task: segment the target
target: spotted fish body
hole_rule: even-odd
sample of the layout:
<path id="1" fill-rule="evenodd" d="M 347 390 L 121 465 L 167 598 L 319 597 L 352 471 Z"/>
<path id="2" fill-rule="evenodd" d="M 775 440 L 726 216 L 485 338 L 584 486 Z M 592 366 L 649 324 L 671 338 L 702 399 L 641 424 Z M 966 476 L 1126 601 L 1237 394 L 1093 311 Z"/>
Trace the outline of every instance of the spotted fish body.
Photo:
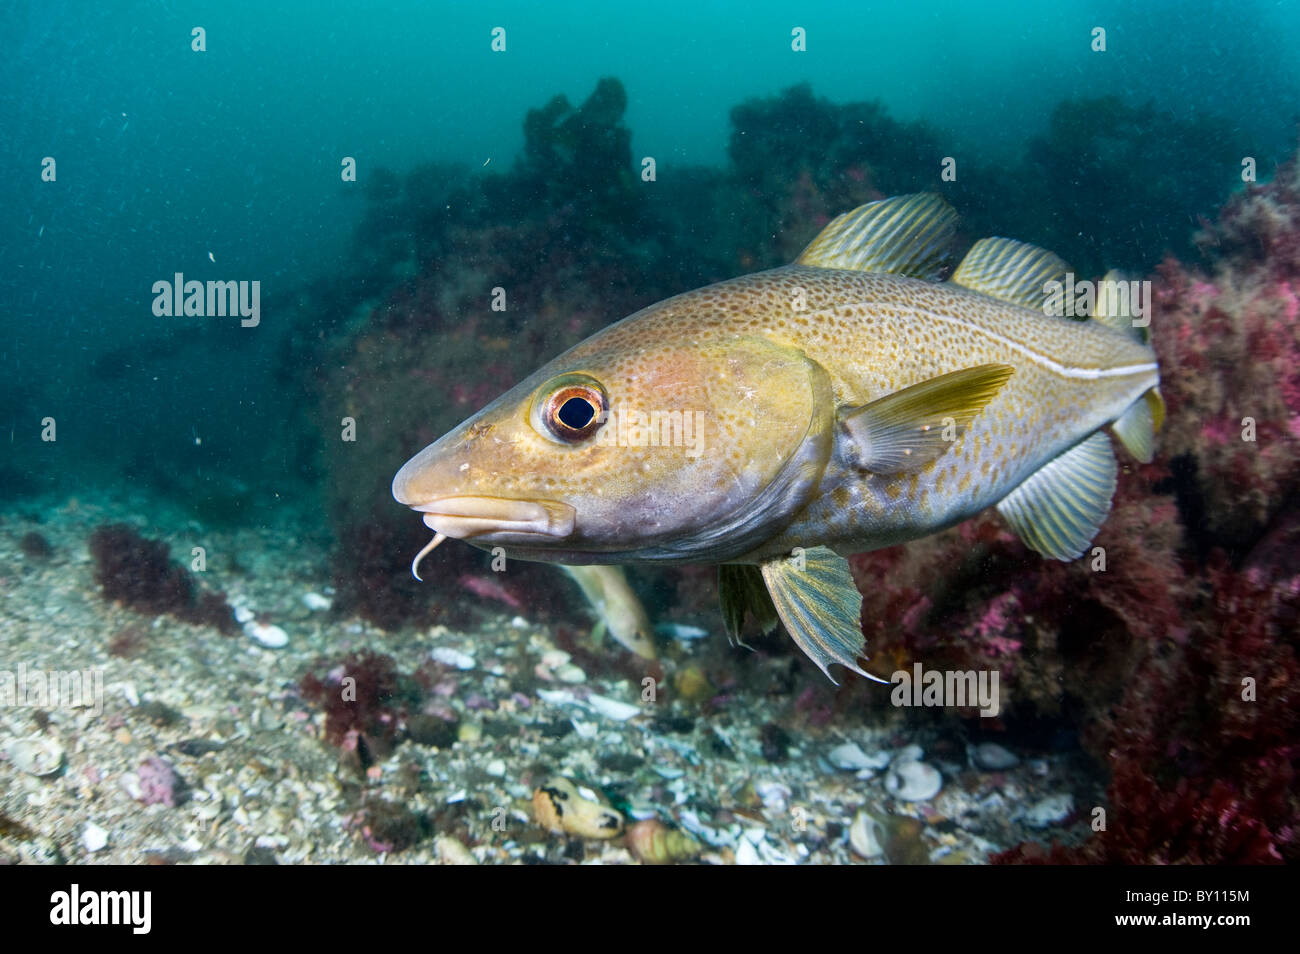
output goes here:
<path id="1" fill-rule="evenodd" d="M 688 294 L 661 314 L 643 313 L 646 334 L 672 334 L 672 324 L 691 319 L 692 333 L 704 340 L 715 334 L 758 333 L 800 349 L 828 372 L 836 406 L 860 406 L 923 381 L 978 364 L 1004 364 L 1015 368 L 1005 385 L 948 452 L 916 473 L 876 475 L 854 467 L 842 429 L 817 493 L 788 529 L 768 541 L 756 554 L 766 557 L 818 541 L 847 555 L 921 537 L 971 517 L 999 501 L 1052 458 L 1120 416 L 1159 381 L 1153 349 L 1104 324 L 1050 316 L 951 284 L 936 284 L 899 276 L 792 265 L 726 282 Z M 806 310 L 792 313 L 789 303 L 802 293 L 806 298 Z"/>
<path id="2" fill-rule="evenodd" d="M 825 673 L 832 662 L 861 673 L 860 599 L 843 556 L 926 536 L 994 505 L 1027 544 L 1047 557 L 1072 560 L 1085 550 L 1108 513 L 1117 470 L 1107 428 L 1139 459 L 1148 459 L 1162 415 L 1155 355 L 1122 307 L 1103 308 L 1089 321 L 1044 314 L 1044 290 L 1065 276 L 1065 265 L 1048 252 L 1002 238 L 978 241 L 946 282 L 934 281 L 952 244 L 954 212 L 937 196 L 920 194 L 870 204 L 833 220 L 793 265 L 730 280 L 659 302 L 598 333 L 552 361 L 407 463 L 394 479 L 394 497 L 418 511 L 437 535 L 422 554 L 448 536 L 506 550 L 509 556 L 567 564 L 718 563 L 724 621 L 737 634 L 748 612 L 766 628 L 779 621 Z"/>

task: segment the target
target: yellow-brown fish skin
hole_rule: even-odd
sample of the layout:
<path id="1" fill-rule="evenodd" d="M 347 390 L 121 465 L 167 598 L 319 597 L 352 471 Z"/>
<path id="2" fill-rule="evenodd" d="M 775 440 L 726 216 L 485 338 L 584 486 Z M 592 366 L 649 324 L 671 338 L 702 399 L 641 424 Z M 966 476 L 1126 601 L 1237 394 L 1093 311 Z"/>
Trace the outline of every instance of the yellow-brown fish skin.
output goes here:
<path id="1" fill-rule="evenodd" d="M 993 505 L 1049 460 L 1116 418 L 1159 380 L 1153 349 L 1098 322 L 1055 317 L 955 285 L 863 271 L 791 265 L 718 283 L 655 304 L 598 333 L 557 358 L 407 464 L 393 484 L 397 499 L 414 507 L 434 498 L 483 496 L 560 502 L 574 509 L 575 532 L 566 536 L 485 534 L 469 538 L 478 546 L 504 545 L 511 555 L 567 563 L 756 561 L 804 546 L 828 545 L 843 553 L 859 552 L 927 535 Z M 863 405 L 938 375 L 983 364 L 1009 364 L 1015 372 L 950 451 L 916 473 L 869 475 L 854 467 L 836 411 Z M 560 446 L 533 432 L 527 413 L 536 389 L 564 372 L 583 372 L 601 381 L 614 401 L 632 406 L 702 411 L 705 453 L 692 461 L 677 447 Z M 778 499 L 747 515 L 765 490 Z"/>
<path id="2" fill-rule="evenodd" d="M 765 334 L 799 348 L 828 370 L 838 407 L 860 406 L 940 375 L 979 365 L 1004 364 L 1015 368 L 1009 379 L 948 452 L 913 474 L 869 476 L 854 466 L 840 440 L 816 494 L 793 523 L 750 557 L 763 558 L 822 543 L 846 555 L 915 539 L 966 519 L 994 504 L 1059 453 L 1115 419 L 1159 381 L 1155 353 L 1148 345 L 1098 322 L 1051 316 L 948 283 L 933 283 L 900 276 L 792 265 L 743 279 L 760 303 L 745 306 L 757 315 L 767 314 Z M 806 312 L 780 315 L 777 306 L 801 289 L 806 295 Z"/>
<path id="3" fill-rule="evenodd" d="M 764 630 L 781 623 L 828 678 L 832 663 L 864 675 L 860 595 L 844 556 L 928 535 L 994 505 L 1024 542 L 1046 557 L 1071 561 L 1086 552 L 1109 511 L 1118 473 L 1108 427 L 1137 459 L 1150 461 L 1163 412 L 1156 359 L 1131 316 L 1133 289 L 1107 278 L 1092 319 L 1077 321 L 1044 313 L 1069 270 L 1049 252 L 1006 239 L 982 239 L 973 245 L 946 283 L 934 283 L 953 244 L 955 213 L 938 195 L 920 194 L 872 202 L 832 220 L 792 265 L 726 281 L 652 305 L 575 346 L 408 462 L 393 480 L 394 498 L 421 512 L 436 536 L 412 563 L 450 536 L 522 558 L 571 564 L 717 563 L 723 623 L 735 638 L 751 616 Z"/>

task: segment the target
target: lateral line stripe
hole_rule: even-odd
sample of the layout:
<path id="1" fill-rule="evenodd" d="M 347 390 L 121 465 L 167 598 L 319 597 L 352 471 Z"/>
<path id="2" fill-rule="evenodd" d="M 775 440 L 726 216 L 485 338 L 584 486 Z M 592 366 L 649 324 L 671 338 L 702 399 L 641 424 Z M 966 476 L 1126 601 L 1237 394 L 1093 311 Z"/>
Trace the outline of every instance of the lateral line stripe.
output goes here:
<path id="1" fill-rule="evenodd" d="M 1128 376 L 1157 371 L 1160 367 L 1155 362 L 1106 368 L 1084 368 L 1064 365 L 1013 340 L 981 326 L 962 319 L 933 312 L 919 306 L 907 306 L 915 312 L 942 322 L 958 325 L 997 341 L 1050 371 L 1063 377 L 1089 380 L 1096 379 Z M 810 313 L 810 318 L 871 304 L 864 301 L 839 306 Z"/>

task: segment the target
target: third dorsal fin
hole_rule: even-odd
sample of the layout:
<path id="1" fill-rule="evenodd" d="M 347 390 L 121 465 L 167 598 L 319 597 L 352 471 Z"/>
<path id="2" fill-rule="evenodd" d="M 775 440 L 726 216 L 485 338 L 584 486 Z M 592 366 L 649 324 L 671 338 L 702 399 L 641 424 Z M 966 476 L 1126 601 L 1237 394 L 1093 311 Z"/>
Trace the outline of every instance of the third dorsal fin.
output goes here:
<path id="1" fill-rule="evenodd" d="M 1136 302 L 1132 300 L 1131 289 L 1136 283 L 1127 280 L 1124 274 L 1115 270 L 1110 270 L 1097 285 L 1096 298 L 1092 318 L 1140 343 L 1148 343 L 1147 327 L 1135 323 Z"/>
<path id="2" fill-rule="evenodd" d="M 951 282 L 1010 303 L 1042 311 L 1047 294 L 1044 285 L 1054 281 L 1064 283 L 1069 268 L 1055 253 L 1025 243 L 1005 238 L 985 238 L 976 242 L 964 258 L 951 278 Z"/>
<path id="3" fill-rule="evenodd" d="M 955 231 L 956 213 L 942 197 L 931 192 L 889 198 L 863 205 L 832 220 L 796 259 L 796 264 L 819 267 L 893 273 L 918 278 L 936 278 L 949 258 Z"/>

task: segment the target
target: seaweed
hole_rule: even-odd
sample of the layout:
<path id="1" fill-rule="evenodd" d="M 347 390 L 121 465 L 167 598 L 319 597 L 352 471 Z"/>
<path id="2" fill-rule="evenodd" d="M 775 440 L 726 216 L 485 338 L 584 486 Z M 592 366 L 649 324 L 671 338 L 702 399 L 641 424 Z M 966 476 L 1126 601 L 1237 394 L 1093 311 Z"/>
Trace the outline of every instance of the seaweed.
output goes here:
<path id="1" fill-rule="evenodd" d="M 362 772 L 376 762 L 387 758 L 397 743 L 401 726 L 408 713 L 416 709 L 423 695 L 414 680 L 399 671 L 392 657 L 366 650 L 350 654 L 335 665 L 321 659 L 301 678 L 299 690 L 303 698 L 320 706 L 325 714 L 324 739 L 336 747 Z"/>
<path id="2" fill-rule="evenodd" d="M 212 626 L 225 635 L 237 634 L 238 628 L 231 608 L 222 594 L 200 587 L 189 572 L 170 559 L 169 547 L 164 543 L 146 538 L 129 525 L 119 523 L 100 526 L 90 535 L 89 548 L 96 564 L 95 577 L 104 599 L 118 603 L 136 612 L 150 616 L 168 615 L 188 623 Z"/>

